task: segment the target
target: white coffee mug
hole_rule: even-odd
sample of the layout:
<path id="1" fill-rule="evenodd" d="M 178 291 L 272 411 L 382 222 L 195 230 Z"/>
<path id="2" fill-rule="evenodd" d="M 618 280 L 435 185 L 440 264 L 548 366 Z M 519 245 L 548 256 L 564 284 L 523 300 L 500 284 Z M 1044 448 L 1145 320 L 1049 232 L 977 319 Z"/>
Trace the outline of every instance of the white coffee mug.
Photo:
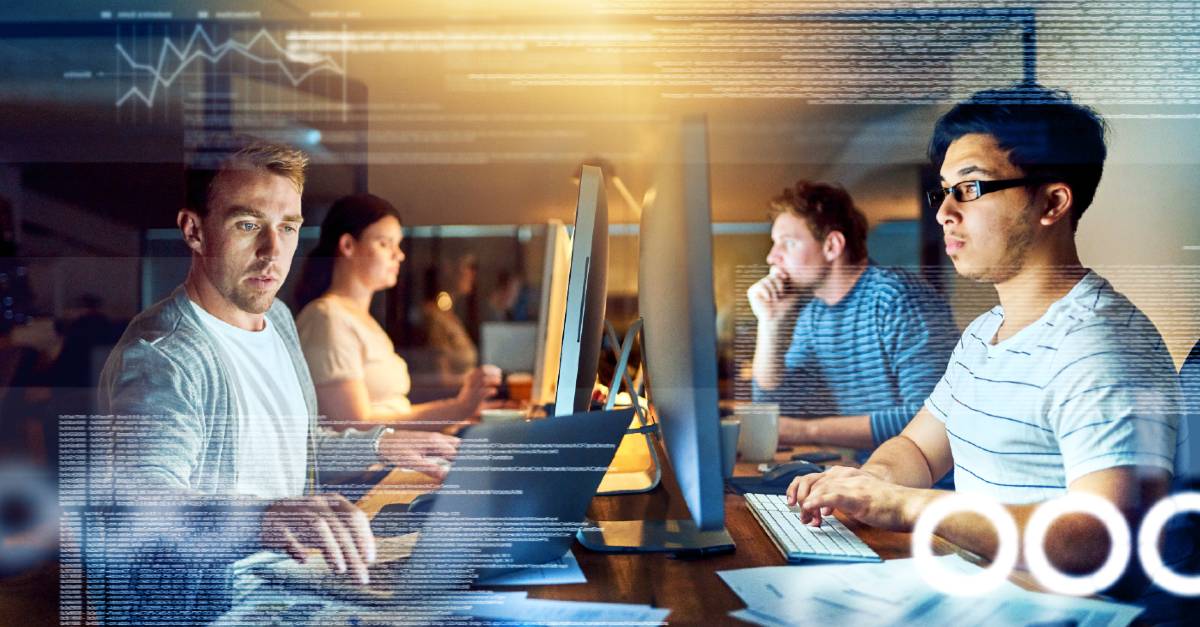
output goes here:
<path id="1" fill-rule="evenodd" d="M 525 412 L 519 409 L 497 408 L 495 409 L 485 409 L 480 412 L 480 416 L 481 422 L 488 423 L 506 422 L 523 420 L 525 417 Z"/>
<path id="2" fill-rule="evenodd" d="M 779 406 L 775 403 L 749 403 L 737 406 L 734 417 L 741 422 L 738 450 L 744 462 L 768 462 L 774 459 L 778 443 L 778 430 Z"/>

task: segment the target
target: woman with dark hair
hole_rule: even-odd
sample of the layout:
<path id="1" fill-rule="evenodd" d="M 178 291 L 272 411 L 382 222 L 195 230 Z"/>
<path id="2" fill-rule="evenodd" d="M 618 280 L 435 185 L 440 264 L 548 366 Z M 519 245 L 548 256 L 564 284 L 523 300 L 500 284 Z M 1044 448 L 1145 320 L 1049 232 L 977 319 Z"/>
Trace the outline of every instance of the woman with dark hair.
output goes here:
<path id="1" fill-rule="evenodd" d="M 475 416 L 484 400 L 494 394 L 500 372 L 493 366 L 472 369 L 465 374 L 460 391 L 455 398 L 414 405 L 407 399 L 411 384 L 406 362 L 396 353 L 390 337 L 368 312 L 373 293 L 393 287 L 404 255 L 400 247 L 403 236 L 400 214 L 389 202 L 372 194 L 356 194 L 336 200 L 322 223 L 319 243 L 307 259 L 298 293 L 302 309 L 296 320 L 301 342 L 316 388 L 321 413 L 343 425 L 351 423 L 405 423 L 407 428 L 437 429 Z"/>

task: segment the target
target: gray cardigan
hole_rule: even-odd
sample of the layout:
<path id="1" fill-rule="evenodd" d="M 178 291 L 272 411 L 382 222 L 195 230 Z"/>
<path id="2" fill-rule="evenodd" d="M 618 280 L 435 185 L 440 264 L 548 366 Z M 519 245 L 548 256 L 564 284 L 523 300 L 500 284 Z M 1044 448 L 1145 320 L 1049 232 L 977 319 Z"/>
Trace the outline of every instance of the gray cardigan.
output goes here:
<path id="1" fill-rule="evenodd" d="M 130 583 L 135 600 L 132 606 L 110 602 L 110 620 L 127 611 L 165 612 L 180 618 L 193 616 L 191 604 L 202 603 L 197 618 L 219 610 L 225 602 L 212 596 L 227 593 L 231 563 L 259 550 L 259 522 L 268 500 L 235 496 L 238 434 L 238 388 L 233 383 L 219 344 L 207 333 L 181 285 L 169 296 L 134 318 L 108 358 L 100 378 L 98 405 L 100 416 L 93 418 L 93 427 L 113 429 L 114 454 L 106 459 L 113 501 L 98 504 L 116 506 L 117 517 L 125 517 L 125 525 L 113 528 L 119 533 L 135 530 L 137 541 L 129 549 L 111 550 L 117 540 L 111 528 L 92 551 L 103 550 L 109 576 L 118 565 L 132 567 L 115 580 Z M 316 394 L 289 309 L 277 299 L 265 315 L 286 344 L 310 414 L 308 491 L 315 489 L 316 470 L 361 470 L 376 460 L 372 445 L 380 429 L 335 433 L 318 427 Z M 167 606 L 157 606 L 147 597 L 155 591 L 173 597 Z M 128 510 L 145 520 L 131 525 Z M 164 567 L 146 577 L 149 563 Z M 155 585 L 142 590 L 138 580 L 145 578 Z"/>

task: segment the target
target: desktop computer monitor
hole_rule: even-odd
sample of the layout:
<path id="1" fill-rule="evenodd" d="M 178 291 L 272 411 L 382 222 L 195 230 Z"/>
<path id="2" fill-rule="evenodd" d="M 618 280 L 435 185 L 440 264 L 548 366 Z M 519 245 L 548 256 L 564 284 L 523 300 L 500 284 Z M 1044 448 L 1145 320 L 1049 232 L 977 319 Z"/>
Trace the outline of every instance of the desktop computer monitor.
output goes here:
<path id="1" fill-rule="evenodd" d="M 706 123 L 703 117 L 684 119 L 676 148 L 670 152 L 657 181 L 652 201 L 642 212 L 639 245 L 638 300 L 644 335 L 643 357 L 649 396 L 658 419 L 663 443 L 695 525 L 703 531 L 724 528 L 724 489 L 720 463 L 716 319 L 712 261 L 712 235 Z"/>
<path id="2" fill-rule="evenodd" d="M 598 273 L 607 257 L 608 240 L 604 186 L 606 182 L 603 169 L 589 168 L 587 176 L 580 170 L 580 193 L 575 246 L 562 223 L 555 221 L 548 226 L 543 273 L 541 311 L 539 318 L 538 359 L 535 370 L 533 399 L 540 404 L 555 401 L 557 380 L 561 371 L 564 377 L 576 382 L 575 395 L 555 404 L 554 415 L 563 415 L 565 407 L 583 411 L 589 402 L 593 382 L 598 366 L 605 312 L 606 281 Z M 649 437 L 644 434 L 627 434 L 599 490 L 598 494 L 622 494 L 647 492 L 659 484 L 660 467 L 649 445 Z M 575 314 L 582 325 L 579 357 L 568 356 L 576 338 L 564 335 L 563 328 L 579 328 L 574 322 L 564 327 L 568 309 L 568 290 L 571 303 L 569 310 Z M 572 271 L 572 265 L 581 265 L 590 272 Z"/>
<path id="3" fill-rule="evenodd" d="M 643 324 L 643 358 L 648 393 L 666 453 L 691 516 L 688 520 L 597 521 L 595 530 L 580 532 L 580 541 L 590 548 L 603 551 L 638 552 L 716 552 L 732 550 L 733 542 L 724 526 L 724 480 L 721 472 L 720 433 L 718 397 L 716 317 L 713 278 L 712 236 L 706 119 L 688 116 L 660 153 L 665 156 L 641 217 L 639 244 L 638 301 Z"/>
<path id="4" fill-rule="evenodd" d="M 564 416 L 588 410 L 596 376 L 604 325 L 607 284 L 608 242 L 608 217 L 602 172 L 599 167 L 584 165 L 581 172 L 574 230 L 572 242 L 559 356 L 554 416 Z"/>
<path id="5" fill-rule="evenodd" d="M 559 361 L 566 304 L 566 294 L 571 258 L 571 238 L 564 224 L 557 220 L 550 220 L 546 226 L 546 238 L 535 353 L 534 376 L 531 398 L 536 405 L 554 402 L 559 366 Z"/>

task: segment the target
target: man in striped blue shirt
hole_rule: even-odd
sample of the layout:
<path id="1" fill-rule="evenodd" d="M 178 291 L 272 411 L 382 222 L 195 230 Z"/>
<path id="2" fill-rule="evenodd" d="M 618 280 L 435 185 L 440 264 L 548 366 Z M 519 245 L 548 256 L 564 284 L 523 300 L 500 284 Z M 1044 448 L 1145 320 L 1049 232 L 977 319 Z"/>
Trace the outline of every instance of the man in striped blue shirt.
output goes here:
<path id="1" fill-rule="evenodd" d="M 949 308 L 940 294 L 921 278 L 903 269 L 880 267 L 867 259 L 866 220 L 843 188 L 801 180 L 772 201 L 772 247 L 767 259 L 771 272 L 748 290 L 748 297 L 758 321 L 756 350 L 752 367 L 755 400 L 779 403 L 781 410 L 780 439 L 787 444 L 817 443 L 870 449 L 900 433 L 933 388 L 944 369 L 958 333 Z M 789 314 L 806 290 L 812 295 L 788 329 Z M 782 346 L 791 338 L 785 353 Z"/>
<path id="2" fill-rule="evenodd" d="M 1120 510 L 1134 530 L 1139 515 L 1166 493 L 1174 468 L 1180 416 L 1179 387 L 1171 359 L 1153 323 L 1104 279 L 1081 264 L 1074 239 L 1077 222 L 1095 195 L 1106 155 L 1104 124 L 1096 112 L 1072 102 L 1068 95 L 1029 84 L 980 93 L 940 118 L 930 145 L 930 160 L 940 168 L 942 185 L 927 194 L 944 231 L 946 250 L 960 275 L 994 285 L 1001 304 L 970 323 L 955 349 L 945 373 L 927 402 L 899 436 L 881 445 L 861 469 L 836 469 L 798 479 L 789 487 L 789 502 L 800 502 L 802 520 L 819 525 L 818 514 L 836 509 L 869 525 L 910 531 L 924 508 L 944 494 L 929 487 L 953 467 L 958 491 L 998 500 L 1013 517 L 1022 533 L 1037 505 L 1064 494 L 1086 493 L 1104 498 Z M 1091 573 L 1108 559 L 1111 542 L 1103 522 L 1086 513 L 1067 513 L 1050 525 L 1043 548 L 1051 563 L 1068 574 Z M 964 548 L 994 558 L 998 544 L 991 524 L 975 514 L 947 516 L 937 533 Z"/>

